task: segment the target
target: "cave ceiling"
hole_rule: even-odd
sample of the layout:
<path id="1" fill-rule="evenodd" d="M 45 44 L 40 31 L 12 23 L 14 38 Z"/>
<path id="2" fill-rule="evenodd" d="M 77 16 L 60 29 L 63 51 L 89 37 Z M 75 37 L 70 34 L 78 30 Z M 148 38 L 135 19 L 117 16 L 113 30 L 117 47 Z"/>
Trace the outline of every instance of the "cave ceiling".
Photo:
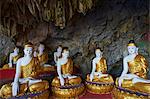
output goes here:
<path id="1" fill-rule="evenodd" d="M 10 30 L 11 31 L 6 33 L 9 33 L 6 35 L 11 36 L 17 35 L 16 34 L 16 30 L 17 32 L 18 28 L 23 30 L 24 32 L 25 28 L 30 28 L 34 27 L 34 24 L 38 24 L 40 22 L 50 22 L 61 29 L 62 29 L 66 26 L 67 22 L 71 20 L 71 19 L 75 13 L 80 13 L 84 15 L 88 12 L 87 11 L 91 9 L 95 4 L 95 1 L 97 0 L 0 0 L 0 4 L 1 10 L 0 9 L 1 19 L 1 25 L 6 28 Z"/>

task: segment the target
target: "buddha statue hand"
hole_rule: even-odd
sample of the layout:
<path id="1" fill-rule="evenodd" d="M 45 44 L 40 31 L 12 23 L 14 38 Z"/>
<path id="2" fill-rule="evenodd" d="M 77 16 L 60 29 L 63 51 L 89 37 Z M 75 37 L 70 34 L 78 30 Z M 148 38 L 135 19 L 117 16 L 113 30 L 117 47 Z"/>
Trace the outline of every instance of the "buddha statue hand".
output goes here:
<path id="1" fill-rule="evenodd" d="M 9 67 L 12 68 L 12 63 L 8 63 Z"/>
<path id="2" fill-rule="evenodd" d="M 68 78 L 69 79 L 77 78 L 77 76 L 73 75 L 74 76 L 69 75 Z"/>
<path id="3" fill-rule="evenodd" d="M 72 75 L 69 74 L 65 74 L 64 73 L 63 78 L 67 78 Z"/>
<path id="4" fill-rule="evenodd" d="M 99 74 L 98 76 L 99 78 L 108 76 L 108 74 Z"/>
<path id="5" fill-rule="evenodd" d="M 124 76 L 120 76 L 118 82 L 119 86 L 121 86 L 124 78 L 122 77 Z"/>
<path id="6" fill-rule="evenodd" d="M 61 86 L 65 86 L 64 85 L 65 82 L 63 77 L 60 77 L 60 82 Z"/>
<path id="7" fill-rule="evenodd" d="M 16 96 L 19 91 L 19 86 L 18 82 L 13 82 L 12 85 L 12 95 L 15 96 Z"/>
<path id="8" fill-rule="evenodd" d="M 42 82 L 42 80 L 32 79 L 30 79 L 29 82 L 29 86 L 36 83 L 41 82 Z"/>
<path id="9" fill-rule="evenodd" d="M 94 77 L 94 74 L 90 74 L 90 79 L 91 83 Z"/>

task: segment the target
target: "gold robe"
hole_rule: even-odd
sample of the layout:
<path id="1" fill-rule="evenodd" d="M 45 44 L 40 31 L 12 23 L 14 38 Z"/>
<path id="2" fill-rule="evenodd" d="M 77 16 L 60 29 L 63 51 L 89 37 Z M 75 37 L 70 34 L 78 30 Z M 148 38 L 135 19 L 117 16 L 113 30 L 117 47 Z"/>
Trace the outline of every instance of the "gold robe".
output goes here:
<path id="1" fill-rule="evenodd" d="M 106 60 L 103 56 L 96 65 L 96 72 L 103 72 L 101 73 L 105 74 L 107 70 Z M 105 77 L 98 78 L 98 76 L 94 75 L 93 83 L 94 82 L 102 82 L 106 83 L 109 82 L 107 83 L 114 82 L 112 76 L 109 75 Z M 87 77 L 87 81 L 90 81 L 90 76 L 88 73 Z"/>
<path id="2" fill-rule="evenodd" d="M 39 76 L 38 75 L 38 73 L 41 67 L 40 66 L 39 62 L 37 58 L 32 58 L 29 64 L 25 65 L 26 66 L 21 66 L 21 73 L 20 78 L 35 77 Z M 27 83 L 21 84 L 20 86 L 20 90 L 19 95 L 22 94 L 27 91 L 28 87 L 29 88 L 29 92 L 36 92 L 43 91 L 49 88 L 49 83 L 46 81 L 42 81 L 37 83 L 36 83 L 29 86 L 28 85 Z M 9 82 L 9 84 L 6 84 L 1 87 L 0 92 L 0 97 L 7 98 L 7 97 L 11 97 L 12 95 L 12 86 Z"/>
<path id="3" fill-rule="evenodd" d="M 42 55 L 38 56 L 39 62 L 43 64 L 47 63 L 48 61 L 48 53 L 44 52 Z M 47 67 L 41 66 L 42 67 L 41 70 L 40 74 L 41 72 L 41 74 L 46 73 L 51 71 L 55 71 L 55 70 L 54 66 L 51 66 Z"/>
<path id="4" fill-rule="evenodd" d="M 48 55 L 45 51 L 42 55 L 38 56 L 38 58 L 40 62 L 40 63 L 44 63 L 44 65 L 47 61 L 48 63 Z"/>
<path id="5" fill-rule="evenodd" d="M 17 60 L 22 56 L 18 54 L 18 55 L 12 58 L 13 62 L 12 64 L 17 63 Z M 8 69 L 9 68 L 9 64 L 5 64 L 3 67 L 3 69 Z"/>
<path id="6" fill-rule="evenodd" d="M 73 74 L 73 63 L 72 59 L 68 59 L 68 62 L 65 64 L 61 66 L 61 71 L 62 75 L 67 74 Z M 68 79 L 66 77 L 65 81 L 65 85 L 74 85 L 82 83 L 81 82 L 81 78 L 79 77 L 76 78 Z M 57 77 L 55 77 L 52 82 L 52 86 L 54 86 L 59 87 L 60 85 L 60 79 Z"/>
<path id="7" fill-rule="evenodd" d="M 148 64 L 145 58 L 141 55 L 137 55 L 133 61 L 128 62 L 129 70 L 130 73 L 135 74 L 140 77 L 143 78 L 147 78 Z M 129 80 L 125 79 L 124 79 L 122 83 L 122 87 L 124 88 L 138 92 L 139 92 L 149 93 L 150 95 L 150 83 L 137 83 L 133 84 L 132 81 L 132 79 Z M 118 86 L 118 80 L 117 78 L 116 83 Z"/>

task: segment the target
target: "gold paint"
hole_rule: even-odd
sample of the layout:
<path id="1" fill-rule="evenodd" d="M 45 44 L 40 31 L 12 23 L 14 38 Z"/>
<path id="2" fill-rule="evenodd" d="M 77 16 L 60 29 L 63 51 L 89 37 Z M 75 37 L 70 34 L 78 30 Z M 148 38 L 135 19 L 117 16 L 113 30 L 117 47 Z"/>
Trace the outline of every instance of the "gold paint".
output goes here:
<path id="1" fill-rule="evenodd" d="M 141 55 L 137 55 L 133 61 L 128 62 L 129 68 L 129 72 L 133 74 L 135 74 L 142 78 L 147 78 L 148 67 L 148 63 L 145 58 Z"/>

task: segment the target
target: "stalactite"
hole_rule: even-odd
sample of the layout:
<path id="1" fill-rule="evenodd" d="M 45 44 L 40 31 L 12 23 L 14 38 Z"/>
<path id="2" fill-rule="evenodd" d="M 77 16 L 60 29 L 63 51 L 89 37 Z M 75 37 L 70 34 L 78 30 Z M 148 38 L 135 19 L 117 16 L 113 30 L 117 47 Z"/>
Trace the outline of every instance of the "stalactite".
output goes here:
<path id="1" fill-rule="evenodd" d="M 86 14 L 86 12 L 90 9 L 91 9 L 94 4 L 93 1 L 95 0 L 43 0 L 45 1 L 39 0 L 13 0 L 11 1 L 7 0 L 4 2 L 5 1 L 1 1 L 1 6 L 2 4 L 1 10 L 2 10 L 1 14 L 3 22 L 2 22 L 4 26 L 5 26 L 10 30 L 7 35 L 10 36 L 15 36 L 12 34 L 14 34 L 16 29 L 14 29 L 16 24 L 22 24 L 24 28 L 28 27 L 28 25 L 33 25 L 34 27 L 34 22 L 40 22 L 44 21 L 48 22 L 53 21 L 56 26 L 60 27 L 60 29 L 63 29 L 66 25 L 67 21 L 69 21 L 76 12 Z M 13 24 L 10 28 L 10 18 L 15 19 L 14 26 Z M 10 33 L 11 30 L 13 30 L 14 31 Z M 22 30 L 24 31 L 26 29 Z M 6 11 L 8 12 L 5 12 Z"/>

